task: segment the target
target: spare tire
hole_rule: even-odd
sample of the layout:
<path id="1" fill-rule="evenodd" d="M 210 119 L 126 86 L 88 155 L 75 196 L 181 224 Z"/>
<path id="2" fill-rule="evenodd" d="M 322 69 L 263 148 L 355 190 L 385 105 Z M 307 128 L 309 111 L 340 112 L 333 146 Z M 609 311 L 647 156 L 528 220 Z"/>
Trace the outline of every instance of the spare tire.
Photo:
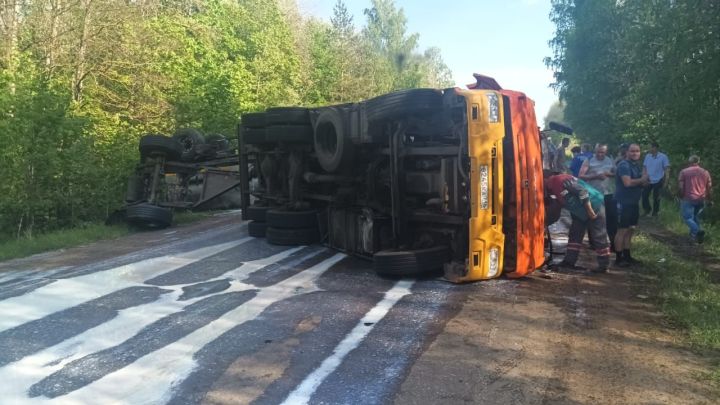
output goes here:
<path id="1" fill-rule="evenodd" d="M 177 160 L 181 157 L 183 149 L 181 145 L 174 139 L 161 135 L 149 134 L 151 135 L 146 135 L 141 138 L 139 144 L 139 149 L 142 158 L 153 155 L 162 155 L 168 160 Z"/>
<path id="2" fill-rule="evenodd" d="M 284 125 L 288 124 L 293 125 L 310 125 L 309 109 L 301 107 L 278 107 L 276 108 L 269 108 L 266 112 L 266 126 L 279 125 Z"/>
<path id="3" fill-rule="evenodd" d="M 254 113 L 246 113 L 241 116 L 241 123 L 243 127 L 250 128 L 264 128 L 266 125 L 266 114 L 263 112 L 258 112 Z"/>
<path id="4" fill-rule="evenodd" d="M 353 158 L 353 145 L 341 113 L 341 112 L 333 108 L 326 108 L 319 115 L 315 125 L 314 136 L 314 149 L 319 163 L 324 170 L 331 173 L 337 172 L 342 168 L 351 167 Z"/>
<path id="5" fill-rule="evenodd" d="M 182 145 L 183 150 L 181 160 L 186 162 L 194 160 L 199 149 L 199 145 L 205 144 L 205 139 L 201 132 L 193 128 L 183 128 L 176 130 L 172 137 Z"/>
<path id="6" fill-rule="evenodd" d="M 399 250 L 393 249 L 380 251 L 373 255 L 373 267 L 378 275 L 387 276 L 414 276 L 423 274 L 432 271 L 442 269 L 444 263 L 448 262 L 449 256 L 449 249 L 445 246 L 437 246 L 426 249 L 408 250 Z"/>
<path id="7" fill-rule="evenodd" d="M 171 210 L 167 208 L 161 207 L 147 203 L 142 203 L 128 206 L 126 210 L 126 220 L 131 224 L 143 227 L 155 229 L 164 228 L 171 225 L 173 215 Z"/>
<path id="8" fill-rule="evenodd" d="M 314 210 L 300 211 L 295 211 L 277 210 L 267 210 L 265 219 L 269 227 L 281 229 L 317 228 L 318 228 L 318 212 Z"/>
<path id="9" fill-rule="evenodd" d="M 229 150 L 230 144 L 228 140 L 224 135 L 217 133 L 213 133 L 205 136 L 205 140 L 206 144 L 210 145 L 213 149 L 219 152 Z"/>
<path id="10" fill-rule="evenodd" d="M 317 227 L 292 229 L 283 229 L 268 227 L 266 229 L 266 237 L 268 243 L 276 245 L 308 245 L 320 242 L 320 234 Z"/>
<path id="11" fill-rule="evenodd" d="M 403 90 L 376 97 L 365 102 L 368 121 L 379 121 L 396 118 L 408 115 L 423 114 L 429 111 L 440 111 L 443 106 L 441 90 L 431 89 L 412 89 L 408 90 Z"/>

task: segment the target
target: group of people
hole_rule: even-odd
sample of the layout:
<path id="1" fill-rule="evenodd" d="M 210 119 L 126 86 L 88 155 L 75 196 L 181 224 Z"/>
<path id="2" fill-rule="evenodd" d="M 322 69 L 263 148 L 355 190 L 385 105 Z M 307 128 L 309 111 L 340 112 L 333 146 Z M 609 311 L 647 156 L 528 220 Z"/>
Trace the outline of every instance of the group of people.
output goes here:
<path id="1" fill-rule="evenodd" d="M 586 231 L 590 242 L 596 253 L 598 266 L 592 271 L 603 273 L 609 271 L 611 251 L 615 253 L 615 266 L 626 267 L 641 263 L 632 254 L 631 242 L 639 221 L 641 205 L 645 216 L 657 216 L 660 211 L 661 192 L 668 184 L 670 165 L 667 155 L 659 151 L 659 145 L 654 141 L 641 163 L 641 145 L 634 143 L 621 145 L 616 160 L 608 156 L 608 145 L 597 144 L 593 154 L 589 145 L 572 148 L 573 158 L 569 165 L 565 164 L 565 151 L 569 144 L 569 138 L 564 138 L 557 149 L 553 172 L 545 181 L 549 223 L 555 222 L 559 217 L 560 208 L 565 208 L 570 212 L 572 220 L 568 235 L 567 251 L 561 266 L 574 269 L 581 268 L 576 265 Z M 688 167 L 680 171 L 678 178 L 679 194 L 681 201 L 681 214 L 690 231 L 690 235 L 698 244 L 703 242 L 705 234 L 700 225 L 699 216 L 706 205 L 711 203 L 712 184 L 709 172 L 699 166 L 700 158 L 693 154 L 688 160 Z"/>

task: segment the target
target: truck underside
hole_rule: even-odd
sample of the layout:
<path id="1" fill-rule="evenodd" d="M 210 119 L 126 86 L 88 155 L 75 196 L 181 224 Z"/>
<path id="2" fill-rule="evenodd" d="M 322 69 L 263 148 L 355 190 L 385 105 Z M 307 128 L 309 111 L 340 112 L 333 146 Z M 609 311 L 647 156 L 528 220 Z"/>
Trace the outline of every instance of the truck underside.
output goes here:
<path id="1" fill-rule="evenodd" d="M 296 108 L 278 108 L 244 116 L 239 129 L 240 180 L 244 192 L 243 211 L 257 232 L 266 234 L 270 243 L 303 244 L 320 241 L 335 249 L 373 260 L 378 273 L 388 275 L 411 275 L 443 268 L 447 279 L 458 282 L 497 277 L 504 271 L 511 276 L 523 276 L 543 263 L 543 207 L 542 162 L 532 102 L 521 93 L 484 89 L 460 90 L 413 89 L 388 94 L 363 102 L 308 109 Z"/>

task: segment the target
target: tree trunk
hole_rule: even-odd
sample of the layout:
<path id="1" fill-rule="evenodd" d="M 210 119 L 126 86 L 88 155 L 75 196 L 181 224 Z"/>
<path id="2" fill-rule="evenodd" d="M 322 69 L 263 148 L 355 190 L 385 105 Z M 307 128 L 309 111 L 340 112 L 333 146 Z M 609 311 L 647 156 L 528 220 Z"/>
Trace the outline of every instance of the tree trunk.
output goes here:
<path id="1" fill-rule="evenodd" d="M 89 36 L 89 29 L 91 22 L 91 15 L 93 4 L 93 0 L 84 0 L 81 2 L 82 10 L 80 25 L 80 39 L 77 53 L 75 69 L 73 77 L 73 85 L 72 87 L 73 99 L 77 102 L 81 101 L 82 97 L 83 83 L 87 74 L 86 70 L 87 64 L 87 51 Z"/>

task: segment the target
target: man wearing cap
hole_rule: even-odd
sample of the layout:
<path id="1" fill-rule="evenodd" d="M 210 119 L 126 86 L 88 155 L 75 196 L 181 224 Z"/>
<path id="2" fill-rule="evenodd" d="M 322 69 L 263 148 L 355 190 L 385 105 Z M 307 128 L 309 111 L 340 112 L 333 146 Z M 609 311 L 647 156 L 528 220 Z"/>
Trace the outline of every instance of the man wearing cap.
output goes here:
<path id="1" fill-rule="evenodd" d="M 642 200 L 644 215 L 651 215 L 654 217 L 658 215 L 660 207 L 660 191 L 666 184 L 669 177 L 669 171 L 670 165 L 668 156 L 658 150 L 659 146 L 657 142 L 652 142 L 650 152 L 645 157 L 643 164 L 644 169 L 648 172 L 649 184 L 643 189 Z M 653 204 L 651 210 L 650 199 L 651 192 L 653 197 Z"/>
<path id="2" fill-rule="evenodd" d="M 681 200 L 681 214 L 683 219 L 689 228 L 691 237 L 699 243 L 703 243 L 705 234 L 700 225 L 699 216 L 706 204 L 711 204 L 712 187 L 710 175 L 708 171 L 699 166 L 699 157 L 693 154 L 689 159 L 690 166 L 681 171 L 678 178 L 679 186 L 679 192 Z"/>

